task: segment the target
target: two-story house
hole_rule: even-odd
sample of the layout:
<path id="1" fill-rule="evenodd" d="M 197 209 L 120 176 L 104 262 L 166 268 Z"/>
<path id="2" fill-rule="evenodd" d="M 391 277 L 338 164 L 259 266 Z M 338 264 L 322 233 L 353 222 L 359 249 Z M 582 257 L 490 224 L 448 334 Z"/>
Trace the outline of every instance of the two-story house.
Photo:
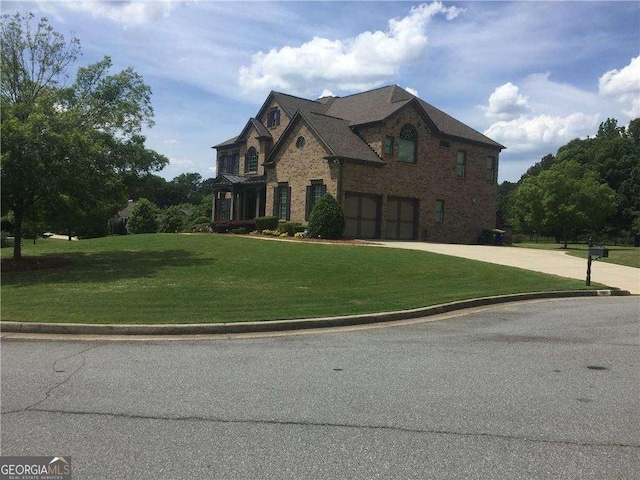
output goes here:
<path id="1" fill-rule="evenodd" d="M 217 177 L 215 181 L 214 219 L 250 219 L 267 214 L 278 216 L 281 220 L 306 222 L 315 203 L 325 192 L 334 195 L 342 205 L 346 222 L 345 236 L 359 238 L 414 239 L 452 243 L 473 243 L 483 228 L 493 228 L 495 224 L 498 164 L 499 154 L 504 147 L 401 88 L 393 85 L 345 97 L 325 97 L 314 101 L 272 91 L 255 117 L 250 119 L 238 136 L 217 145 Z"/>

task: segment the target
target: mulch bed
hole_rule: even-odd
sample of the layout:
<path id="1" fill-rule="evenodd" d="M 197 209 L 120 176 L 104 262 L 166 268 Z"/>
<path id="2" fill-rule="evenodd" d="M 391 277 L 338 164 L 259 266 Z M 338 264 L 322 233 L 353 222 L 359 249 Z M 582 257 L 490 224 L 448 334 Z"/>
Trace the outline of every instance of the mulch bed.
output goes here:
<path id="1" fill-rule="evenodd" d="M 12 258 L 6 258 L 1 260 L 1 271 L 3 274 L 8 273 L 20 273 L 29 272 L 59 268 L 66 266 L 70 263 L 70 259 L 64 257 L 54 256 L 43 256 L 39 257 L 24 257 L 20 260 L 17 261 Z"/>

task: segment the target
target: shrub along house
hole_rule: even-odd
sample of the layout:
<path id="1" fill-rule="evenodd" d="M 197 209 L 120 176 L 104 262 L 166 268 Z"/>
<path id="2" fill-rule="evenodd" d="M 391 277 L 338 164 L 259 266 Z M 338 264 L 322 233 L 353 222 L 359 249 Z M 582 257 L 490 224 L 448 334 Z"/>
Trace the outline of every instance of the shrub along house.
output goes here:
<path id="1" fill-rule="evenodd" d="M 393 85 L 345 97 L 324 97 L 314 101 L 272 91 L 255 117 L 250 119 L 238 136 L 213 147 L 217 150 L 217 177 L 214 183 L 214 220 L 227 219 L 242 220 L 264 215 L 274 215 L 285 221 L 306 222 L 316 201 L 325 193 L 333 194 L 342 206 L 346 221 L 345 236 L 360 238 L 413 239 L 453 243 L 475 243 L 481 229 L 495 227 L 498 163 L 499 153 L 504 147 L 399 87 Z"/>

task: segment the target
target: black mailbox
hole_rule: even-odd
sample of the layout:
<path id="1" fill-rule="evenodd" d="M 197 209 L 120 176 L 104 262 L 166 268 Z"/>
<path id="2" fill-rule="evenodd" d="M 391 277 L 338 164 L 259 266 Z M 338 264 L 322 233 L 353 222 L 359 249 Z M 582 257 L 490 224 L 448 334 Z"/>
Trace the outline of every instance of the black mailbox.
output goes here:
<path id="1" fill-rule="evenodd" d="M 595 257 L 604 258 L 608 258 L 608 255 L 609 251 L 606 247 L 602 246 L 593 246 L 589 247 L 589 255 Z"/>

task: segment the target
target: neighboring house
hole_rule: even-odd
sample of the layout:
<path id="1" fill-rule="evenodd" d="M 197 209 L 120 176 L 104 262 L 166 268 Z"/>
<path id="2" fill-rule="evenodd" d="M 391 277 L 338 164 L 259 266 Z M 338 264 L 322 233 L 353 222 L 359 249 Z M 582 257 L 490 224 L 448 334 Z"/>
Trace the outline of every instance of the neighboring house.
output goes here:
<path id="1" fill-rule="evenodd" d="M 389 86 L 345 97 L 324 97 L 314 101 L 272 91 L 255 117 L 249 120 L 238 136 L 213 147 L 217 150 L 217 177 L 214 182 L 213 219 L 252 219 L 257 216 L 274 215 L 285 221 L 306 222 L 316 201 L 327 192 L 333 194 L 342 205 L 346 222 L 345 236 L 360 238 L 413 239 L 454 243 L 475 243 L 481 229 L 495 227 L 498 165 L 499 152 L 505 147 L 458 121 L 398 86 Z"/>

